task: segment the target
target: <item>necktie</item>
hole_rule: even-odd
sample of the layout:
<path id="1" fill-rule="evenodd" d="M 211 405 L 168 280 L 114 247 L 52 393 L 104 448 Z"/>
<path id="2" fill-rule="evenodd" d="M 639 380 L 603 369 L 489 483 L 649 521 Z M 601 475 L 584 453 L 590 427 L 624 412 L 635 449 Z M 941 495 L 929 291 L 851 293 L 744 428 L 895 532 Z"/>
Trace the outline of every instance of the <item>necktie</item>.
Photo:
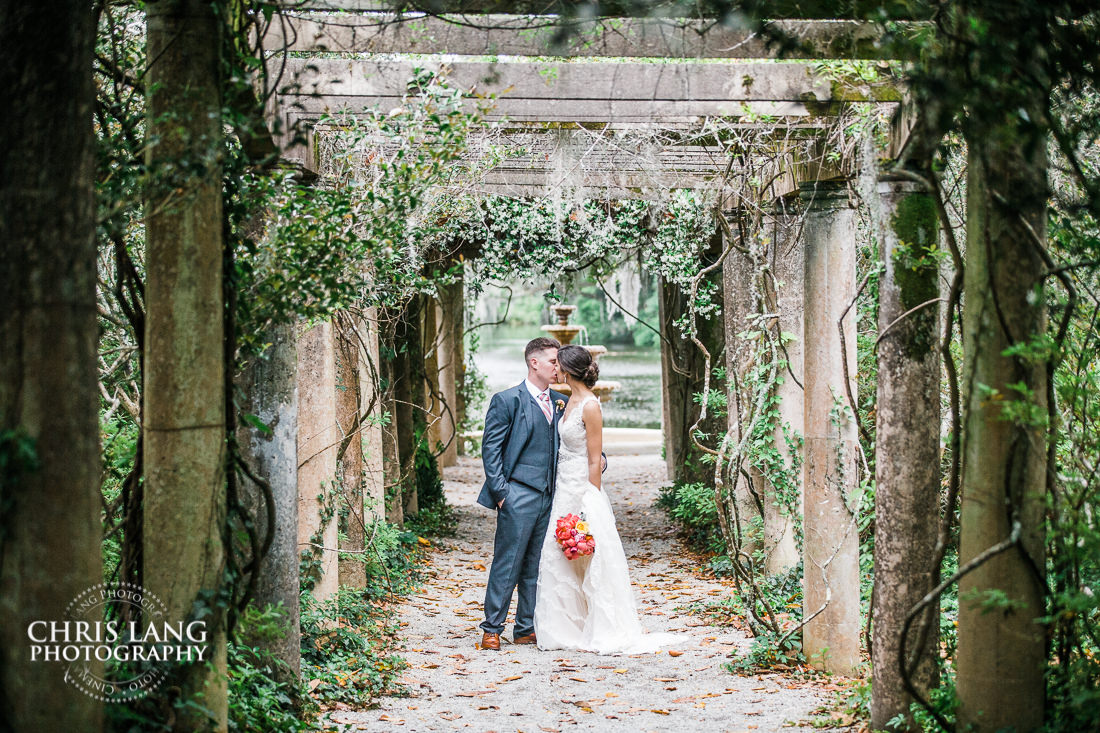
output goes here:
<path id="1" fill-rule="evenodd" d="M 548 422 L 552 422 L 552 414 L 549 402 L 549 396 L 547 392 L 542 392 L 539 396 L 538 402 L 548 421 Z"/>

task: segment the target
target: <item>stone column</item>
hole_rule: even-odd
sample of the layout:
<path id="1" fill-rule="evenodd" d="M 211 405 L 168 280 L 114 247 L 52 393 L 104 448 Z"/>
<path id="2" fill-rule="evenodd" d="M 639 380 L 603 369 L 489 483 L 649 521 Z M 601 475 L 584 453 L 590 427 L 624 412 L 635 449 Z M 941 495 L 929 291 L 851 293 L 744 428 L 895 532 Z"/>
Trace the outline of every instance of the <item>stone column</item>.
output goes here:
<path id="1" fill-rule="evenodd" d="M 425 421 L 427 432 L 426 438 L 429 449 L 434 453 L 447 441 L 443 434 L 449 430 L 445 423 L 444 392 L 441 380 L 441 346 L 443 339 L 440 308 L 437 300 L 424 296 L 423 301 L 423 327 L 421 336 L 423 340 L 424 393 Z M 442 461 L 442 456 L 437 460 Z"/>
<path id="2" fill-rule="evenodd" d="M 365 412 L 365 422 L 361 430 L 363 461 L 363 481 L 364 521 L 369 522 L 385 517 L 385 499 L 383 469 L 383 429 L 382 424 L 385 408 L 379 363 L 379 337 L 376 308 L 369 308 L 360 324 L 358 344 L 358 375 L 361 410 Z"/>
<path id="3" fill-rule="evenodd" d="M 801 452 L 789 450 L 786 439 L 799 440 L 803 426 L 801 374 L 802 370 L 802 245 L 796 236 L 798 220 L 796 216 L 781 213 L 765 216 L 759 228 L 742 247 L 748 251 L 731 250 L 724 264 L 724 307 L 727 372 L 730 376 L 730 428 L 738 432 L 749 426 L 739 426 L 739 411 L 743 416 L 754 399 L 751 386 L 752 373 L 761 361 L 757 353 L 760 340 L 738 336 L 765 328 L 780 342 L 785 334 L 795 336 L 778 355 L 792 362 L 778 373 L 772 394 L 779 400 L 777 423 L 771 434 L 776 455 L 768 455 L 762 467 L 758 461 L 743 466 L 753 481 L 751 489 L 743 475 L 738 482 L 738 511 L 744 527 L 754 518 L 764 529 L 742 548 L 748 552 L 763 551 L 765 559 L 762 569 L 771 574 L 787 571 L 799 562 L 794 528 L 801 512 Z M 762 321 L 761 313 L 774 314 Z"/>
<path id="4" fill-rule="evenodd" d="M 268 652 L 285 662 L 296 676 L 300 670 L 299 590 L 297 448 L 298 433 L 296 372 L 297 358 L 293 325 L 283 325 L 272 328 L 267 338 L 272 345 L 263 357 L 254 359 L 243 371 L 238 381 L 244 396 L 244 407 L 271 429 L 266 433 L 240 420 L 237 435 L 242 457 L 254 473 L 269 484 L 274 502 L 274 516 L 268 516 L 266 503 L 256 486 L 246 479 L 241 480 L 242 493 L 257 519 L 258 531 L 262 531 L 266 522 L 273 522 L 274 537 L 271 546 L 258 571 L 253 603 L 260 608 L 281 603 L 286 613 L 284 624 L 287 635 L 280 639 L 261 640 Z"/>
<path id="5" fill-rule="evenodd" d="M 963 411 L 959 563 L 963 565 L 1013 536 L 1015 524 L 1019 544 L 978 566 L 959 581 L 957 680 L 960 726 L 984 732 L 1010 728 L 1032 731 L 1042 727 L 1049 666 L 1044 629 L 1046 548 L 1044 518 L 1050 481 L 1047 443 L 1055 426 L 1048 425 L 1047 361 L 1031 351 L 1049 331 L 1042 287 L 1051 287 L 1045 262 L 1048 180 L 1045 138 L 1015 115 L 968 139 L 967 222 L 962 389 Z M 1040 96 L 1033 97 L 1026 109 L 1028 120 L 1038 120 L 1045 113 Z M 1028 47 L 1030 70 L 1044 69 L 1035 48 Z M 1023 345 L 1023 353 L 1005 355 L 1007 348 Z"/>
<path id="6" fill-rule="evenodd" d="M 901 630 L 907 613 L 935 584 L 936 572 L 932 564 L 938 529 L 940 472 L 939 404 L 938 262 L 935 253 L 938 243 L 938 217 L 932 197 L 916 184 L 884 180 L 879 185 L 882 219 L 878 235 L 883 270 L 879 280 L 879 330 L 876 417 L 876 521 L 874 557 L 875 599 L 873 617 L 872 665 L 873 669 L 872 727 L 879 730 L 898 714 L 908 716 L 911 698 L 904 690 L 897 664 Z M 921 648 L 917 648 L 918 634 L 909 634 L 908 655 L 917 660 L 912 677 L 918 688 L 929 689 L 935 682 L 939 635 L 938 606 L 933 605 L 926 619 L 931 624 Z"/>
<path id="7" fill-rule="evenodd" d="M 802 491 L 803 485 L 801 440 L 804 432 L 803 355 L 804 250 L 799 234 L 801 230 L 801 216 L 793 210 L 794 203 L 779 202 L 775 213 L 765 219 L 765 231 L 770 243 L 770 265 L 776 281 L 775 306 L 779 319 L 776 328 L 784 345 L 787 367 L 779 376 L 775 390 L 779 411 L 778 424 L 773 436 L 784 470 L 782 475 L 773 472 L 764 476 L 767 499 L 765 506 L 765 546 L 768 550 L 766 568 L 769 574 L 784 572 L 798 564 L 799 554 L 795 536 L 796 524 L 803 511 Z"/>
<path id="8" fill-rule="evenodd" d="M 464 327 L 464 303 L 463 282 L 460 278 L 456 283 L 440 286 L 440 298 L 437 306 L 436 323 L 439 334 L 437 341 L 437 356 L 439 387 L 446 409 L 442 410 L 439 422 L 439 440 L 446 446 L 438 461 L 441 467 L 452 466 L 456 463 L 460 438 L 457 433 L 459 412 L 459 379 L 463 367 L 464 351 L 462 345 L 462 338 Z"/>
<path id="9" fill-rule="evenodd" d="M 714 487 L 714 464 L 702 460 L 703 453 L 695 448 L 689 430 L 699 416 L 699 407 L 693 396 L 703 390 L 706 365 L 702 351 L 674 326 L 674 322 L 687 312 L 687 296 L 679 286 L 660 281 L 659 309 L 661 343 L 663 428 L 669 478 L 678 483 L 697 482 Z M 724 365 L 725 333 L 723 318 L 697 318 L 698 338 L 707 348 L 711 357 L 710 369 Z M 698 427 L 707 437 L 708 444 L 715 447 L 726 429 L 727 419 L 708 411 L 708 418 Z M 716 235 L 701 258 L 704 266 L 715 261 L 722 251 L 720 235 Z M 715 297 L 719 303 L 723 302 L 723 268 L 717 268 L 707 276 L 716 286 Z M 712 377 L 710 384 L 712 389 L 721 390 L 727 388 Z"/>
<path id="10" fill-rule="evenodd" d="M 856 263 L 856 216 L 844 185 L 820 182 L 804 185 L 801 196 L 807 208 L 803 228 L 804 254 L 804 367 L 805 371 L 804 552 L 804 618 L 810 619 L 803 631 L 804 654 L 814 665 L 836 674 L 853 675 L 860 660 L 860 607 L 858 553 L 858 529 L 849 503 L 857 487 L 857 428 L 847 400 L 844 379 L 844 362 L 855 394 L 855 307 L 850 308 L 844 322 L 846 349 L 841 348 L 837 321 L 854 296 Z"/>
<path id="11" fill-rule="evenodd" d="M 146 191 L 146 256 L 143 421 L 144 497 L 142 539 L 144 588 L 167 605 L 166 623 L 190 621 L 197 602 L 224 586 L 226 555 L 223 539 L 226 519 L 226 369 L 224 352 L 222 190 L 220 161 L 224 143 L 221 120 L 219 19 L 209 4 L 196 0 L 149 3 L 147 18 L 149 136 L 158 142 L 147 152 L 147 162 L 157 184 Z M 167 702 L 202 693 L 205 710 L 179 709 L 172 730 L 228 729 L 225 611 L 215 603 L 204 620 L 210 648 L 206 663 L 181 666 L 173 684 L 164 686 Z M 204 161 L 201 171 L 179 165 L 181 160 Z"/>
<path id="12" fill-rule="evenodd" d="M 394 387 L 395 414 L 394 421 L 399 459 L 402 512 L 403 517 L 415 515 L 419 510 L 415 464 L 418 437 L 422 438 L 426 426 L 424 377 L 423 320 L 427 299 L 422 295 L 416 295 L 409 301 L 399 319 L 395 336 Z"/>
<path id="13" fill-rule="evenodd" d="M 723 322 L 725 335 L 728 396 L 728 429 L 733 431 L 734 440 L 739 442 L 748 426 L 744 421 L 749 418 L 753 401 L 752 375 L 758 362 L 756 351 L 760 340 L 747 335 L 760 328 L 759 316 L 761 312 L 760 275 L 757 259 L 762 255 L 758 241 L 741 242 L 729 252 L 723 263 Z M 735 484 L 734 494 L 741 540 L 740 550 L 752 556 L 765 549 L 761 530 L 764 526 L 764 478 L 758 468 L 745 460 L 740 467 L 731 467 L 730 475 Z M 728 216 L 735 230 L 739 225 L 740 211 L 730 211 Z"/>
<path id="14" fill-rule="evenodd" d="M 338 587 L 338 530 L 336 518 L 337 502 L 334 486 L 337 469 L 336 457 L 340 439 L 336 421 L 335 386 L 335 362 L 333 328 L 330 322 L 317 324 L 299 336 L 297 371 L 299 407 L 298 464 L 298 506 L 299 510 L 298 543 L 301 556 L 311 558 L 314 597 L 324 599 L 334 595 Z"/>
<path id="15" fill-rule="evenodd" d="M 335 331 L 336 384 L 334 394 L 337 426 L 340 442 L 337 452 L 341 514 L 343 515 L 338 524 L 343 536 L 339 543 L 340 549 L 351 554 L 339 560 L 339 584 L 359 588 L 366 587 L 366 577 L 362 554 L 365 537 L 363 482 L 363 455 L 359 383 L 359 316 L 350 312 L 342 312 Z"/>

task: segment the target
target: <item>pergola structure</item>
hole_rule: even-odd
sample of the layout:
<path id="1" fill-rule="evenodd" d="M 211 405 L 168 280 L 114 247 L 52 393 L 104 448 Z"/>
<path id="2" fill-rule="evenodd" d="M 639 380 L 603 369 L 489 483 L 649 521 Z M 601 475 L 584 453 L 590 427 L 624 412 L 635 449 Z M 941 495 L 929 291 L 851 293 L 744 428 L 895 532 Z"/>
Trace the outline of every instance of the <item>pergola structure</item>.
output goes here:
<path id="1" fill-rule="evenodd" d="M 370 2 L 334 0 L 311 3 L 270 27 L 262 42 L 267 50 L 289 50 L 283 84 L 270 105 L 270 121 L 286 157 L 317 171 L 317 137 L 327 133 L 318 123 L 324 114 L 399 107 L 413 67 L 446 67 L 450 83 L 479 97 L 494 96 L 495 144 L 515 145 L 521 151 L 476 182 L 481 191 L 519 196 L 545 196 L 568 185 L 595 197 L 653 197 L 671 189 L 716 189 L 731 155 L 715 131 L 783 122 L 798 130 L 799 144 L 782 149 L 783 181 L 776 192 L 801 202 L 804 227 L 786 228 L 781 206 L 770 220 L 784 288 L 778 303 L 787 330 L 799 336 L 788 348 L 792 379 L 779 389 L 784 419 L 804 437 L 803 473 L 805 596 L 804 652 L 811 659 L 828 649 L 823 665 L 831 671 L 851 675 L 860 661 L 858 538 L 846 500 L 856 483 L 857 431 L 853 420 L 835 417 L 836 397 L 856 388 L 854 326 L 856 213 L 845 185 L 846 163 L 827 164 L 818 140 L 822 130 L 847 104 L 869 102 L 901 107 L 897 88 L 864 88 L 837 83 L 806 58 L 879 58 L 875 31 L 866 24 L 826 20 L 782 20 L 776 25 L 804 42 L 792 61 L 775 59 L 771 48 L 755 34 L 708 19 L 617 17 L 569 21 L 555 16 L 498 14 L 518 4 L 482 3 L 463 15 L 393 13 Z M 318 484 L 336 473 L 339 423 L 332 328 L 323 324 L 300 339 L 298 440 L 299 537 L 283 538 L 293 549 L 321 530 L 336 545 L 335 526 L 325 529 L 315 497 Z M 445 400 L 453 400 L 462 360 L 461 283 L 431 313 L 427 331 L 440 333 L 427 368 Z M 696 380 L 664 370 L 665 434 L 670 465 L 676 464 L 687 446 Z M 750 276 L 730 257 L 724 262 L 724 327 L 710 337 L 725 345 L 731 374 L 743 370 L 744 350 L 733 347 L 751 307 L 739 293 Z M 790 529 L 771 540 L 778 569 L 798 562 Z M 378 429 L 367 438 L 376 475 L 382 475 L 390 439 Z M 336 553 L 325 553 L 319 596 L 335 592 L 338 575 Z M 447 443 L 455 432 L 453 414 L 428 404 L 437 416 L 437 437 Z M 672 330 L 676 299 L 662 298 L 662 330 L 671 342 L 683 342 Z M 884 181 L 883 204 L 888 215 L 905 185 Z M 905 143 L 905 125 L 898 123 L 893 154 Z M 737 190 L 718 191 L 735 207 Z M 572 23 L 571 32 L 559 38 L 562 23 Z M 801 233 L 796 242 L 783 239 L 794 230 Z M 837 325 L 843 323 L 849 338 L 842 340 Z M 366 491 L 381 496 L 381 483 Z M 477 155 L 477 135 L 469 148 Z"/>

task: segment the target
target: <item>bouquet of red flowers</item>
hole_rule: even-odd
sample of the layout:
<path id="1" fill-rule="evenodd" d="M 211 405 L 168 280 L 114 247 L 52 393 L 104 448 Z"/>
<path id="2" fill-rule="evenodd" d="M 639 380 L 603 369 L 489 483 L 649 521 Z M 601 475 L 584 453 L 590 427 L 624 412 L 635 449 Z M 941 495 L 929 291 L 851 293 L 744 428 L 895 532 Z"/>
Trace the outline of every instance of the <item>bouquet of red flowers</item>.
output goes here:
<path id="1" fill-rule="evenodd" d="M 557 520 L 555 535 L 556 539 L 567 559 L 572 560 L 578 557 L 592 555 L 595 549 L 595 538 L 588 531 L 588 526 L 583 516 L 578 516 L 570 513 Z"/>

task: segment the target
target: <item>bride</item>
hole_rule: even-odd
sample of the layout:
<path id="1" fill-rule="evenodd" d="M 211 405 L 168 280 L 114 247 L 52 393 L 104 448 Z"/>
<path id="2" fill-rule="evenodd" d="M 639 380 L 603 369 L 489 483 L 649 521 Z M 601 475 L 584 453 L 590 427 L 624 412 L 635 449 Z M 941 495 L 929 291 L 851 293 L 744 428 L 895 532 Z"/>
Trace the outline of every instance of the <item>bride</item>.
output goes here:
<path id="1" fill-rule="evenodd" d="M 549 524 L 541 550 L 534 616 L 535 635 L 539 649 L 580 649 L 605 654 L 651 652 L 686 639 L 676 634 L 647 634 L 639 622 L 625 555 L 616 527 L 610 502 L 601 485 L 602 416 L 599 400 L 591 390 L 598 376 L 598 367 L 586 349 L 576 345 L 565 345 L 558 351 L 558 368 L 572 393 L 559 425 L 560 443 L 557 479 Z M 567 560 L 556 540 L 557 519 L 571 513 L 582 516 L 595 540 L 595 553 Z"/>

